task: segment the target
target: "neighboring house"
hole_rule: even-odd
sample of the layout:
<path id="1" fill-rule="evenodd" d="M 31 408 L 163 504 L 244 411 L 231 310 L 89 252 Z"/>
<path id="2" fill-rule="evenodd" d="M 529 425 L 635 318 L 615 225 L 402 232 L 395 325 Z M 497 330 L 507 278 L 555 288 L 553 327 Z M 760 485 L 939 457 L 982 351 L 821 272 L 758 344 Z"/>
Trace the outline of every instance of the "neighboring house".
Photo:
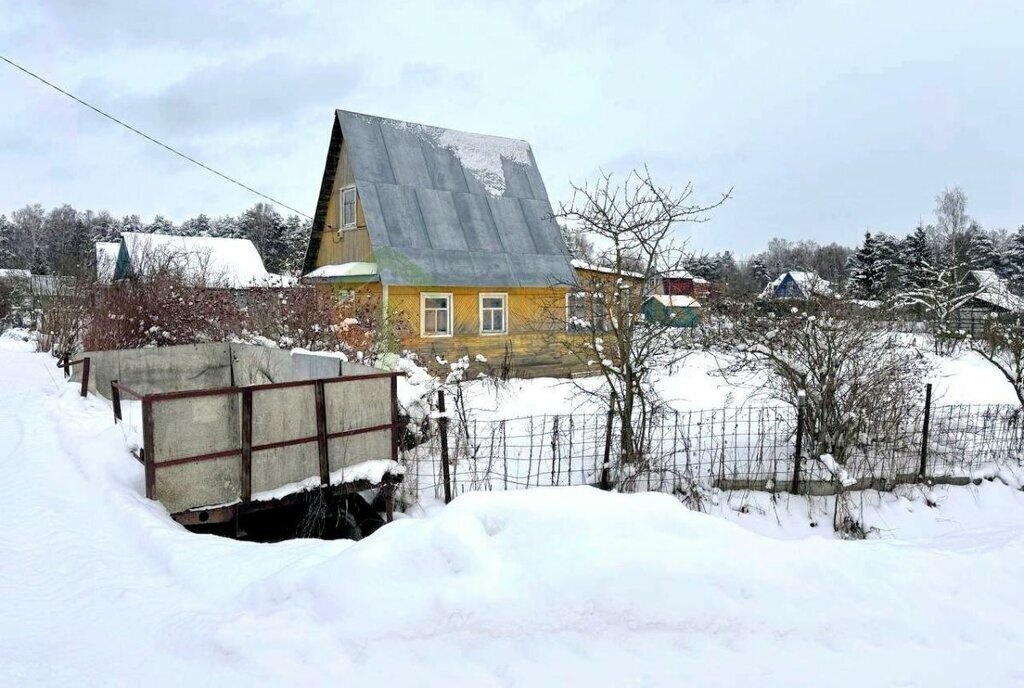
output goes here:
<path id="1" fill-rule="evenodd" d="M 966 276 L 964 280 L 966 290 L 974 295 L 972 299 L 958 310 L 959 328 L 974 335 L 979 335 L 983 330 L 985 321 L 993 316 L 1024 313 L 1024 298 L 1011 292 L 1007 280 L 1000 278 L 993 270 L 971 270 Z"/>
<path id="2" fill-rule="evenodd" d="M 628 270 L 618 271 L 614 268 L 591 263 L 578 259 L 572 259 L 571 263 L 576 275 L 577 289 L 571 290 L 566 296 L 566 325 L 569 332 L 580 332 L 588 330 L 592 327 L 598 330 L 609 330 L 612 323 L 608 319 L 608 309 L 604 304 L 611 294 L 622 293 L 631 303 L 631 311 L 639 312 L 639 299 L 643 296 L 644 278 L 641 273 Z"/>
<path id="3" fill-rule="evenodd" d="M 109 284 L 113 281 L 115 268 L 120 248 L 120 242 L 96 242 L 94 247 L 95 253 L 95 258 L 96 278 L 99 283 L 105 284 Z"/>
<path id="4" fill-rule="evenodd" d="M 677 295 L 656 294 L 646 297 L 641 309 L 644 316 L 650 321 L 674 327 L 696 327 L 700 322 L 700 313 L 701 305 L 694 297 L 686 295 Z"/>
<path id="5" fill-rule="evenodd" d="M 681 295 L 699 298 L 707 297 L 710 293 L 710 285 L 708 280 L 694 275 L 684 270 L 667 272 L 652 278 L 651 293 L 657 295 Z"/>
<path id="6" fill-rule="evenodd" d="M 807 271 L 789 271 L 782 274 L 774 280 L 766 285 L 759 298 L 776 299 L 809 299 L 815 297 L 825 297 L 832 296 L 833 292 L 830 282 L 819 277 L 815 272 Z"/>
<path id="7" fill-rule="evenodd" d="M 200 237 L 124 232 L 121 237 L 112 276 L 113 281 L 149 277 L 165 272 L 171 272 L 199 286 L 237 290 L 268 287 L 273 288 L 294 286 L 296 279 L 267 272 L 259 252 L 248 239 Z"/>
<path id="8" fill-rule="evenodd" d="M 529 144 L 521 140 L 469 133 L 337 110 L 304 267 L 304 280 L 346 295 L 353 292 L 375 296 L 407 326 L 400 345 L 425 356 L 482 356 L 490 359 L 510 355 L 522 375 L 568 372 L 564 334 L 569 291 L 577 279 Z"/>

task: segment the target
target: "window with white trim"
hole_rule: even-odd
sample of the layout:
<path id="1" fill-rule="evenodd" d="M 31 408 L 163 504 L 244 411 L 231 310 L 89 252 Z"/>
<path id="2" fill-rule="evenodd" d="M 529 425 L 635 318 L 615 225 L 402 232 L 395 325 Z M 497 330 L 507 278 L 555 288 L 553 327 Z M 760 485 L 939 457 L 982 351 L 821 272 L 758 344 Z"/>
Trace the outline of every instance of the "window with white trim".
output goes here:
<path id="1" fill-rule="evenodd" d="M 430 337 L 451 336 L 453 332 L 452 327 L 452 294 L 441 294 L 421 293 L 421 336 Z"/>
<path id="2" fill-rule="evenodd" d="M 568 293 L 566 296 L 566 329 L 570 332 L 577 332 L 585 330 L 589 325 L 586 316 L 586 293 Z"/>
<path id="3" fill-rule="evenodd" d="M 507 332 L 507 293 L 481 293 L 480 298 L 480 334 L 503 334 Z"/>
<path id="4" fill-rule="evenodd" d="M 340 209 L 340 224 L 342 229 L 356 228 L 356 190 L 354 186 L 346 187 L 341 190 Z"/>

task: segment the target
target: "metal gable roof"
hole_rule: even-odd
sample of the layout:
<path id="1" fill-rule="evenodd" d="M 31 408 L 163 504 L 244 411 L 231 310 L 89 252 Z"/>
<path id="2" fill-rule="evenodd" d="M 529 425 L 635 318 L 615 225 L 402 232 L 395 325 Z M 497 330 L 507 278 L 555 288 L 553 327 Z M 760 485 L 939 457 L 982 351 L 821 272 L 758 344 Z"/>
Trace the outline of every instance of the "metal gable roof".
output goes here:
<path id="1" fill-rule="evenodd" d="M 332 149 L 344 142 L 383 284 L 433 286 L 545 286 L 574 282 L 569 253 L 552 214 L 545 187 L 527 141 L 463 132 L 338 110 Z M 319 207 L 311 242 L 318 243 L 326 221 Z M 333 170 L 326 170 L 323 188 L 333 186 Z M 306 266 L 311 271 L 316 246 L 311 244 Z M 336 164 L 338 153 L 333 150 L 328 153 L 328 165 Z"/>

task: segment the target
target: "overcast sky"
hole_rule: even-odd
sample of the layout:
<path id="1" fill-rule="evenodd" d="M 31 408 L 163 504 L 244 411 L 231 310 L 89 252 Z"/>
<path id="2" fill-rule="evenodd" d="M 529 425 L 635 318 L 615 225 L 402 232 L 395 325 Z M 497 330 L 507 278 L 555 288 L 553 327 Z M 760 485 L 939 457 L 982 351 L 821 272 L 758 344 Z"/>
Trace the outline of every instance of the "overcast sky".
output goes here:
<path id="1" fill-rule="evenodd" d="M 865 229 L 903 233 L 931 215 L 937 191 L 956 184 L 968 191 L 970 211 L 984 226 L 1014 228 L 1024 223 L 1024 2 L 855 2 L 766 0 L 741 2 L 616 2 L 572 0 L 514 3 L 465 2 L 255 3 L 0 0 L 0 52 L 186 152 L 310 214 L 314 209 L 335 107 L 460 129 L 529 140 L 554 202 L 566 197 L 569 181 L 592 179 L 600 169 L 620 173 L 645 162 L 664 186 L 694 181 L 697 199 L 710 201 L 731 187 L 735 198 L 691 234 L 694 247 L 746 254 L 761 249 L 770 236 L 854 243 Z M 0 213 L 34 202 L 171 217 L 238 212 L 259 200 L 110 123 L 0 62 Z"/>

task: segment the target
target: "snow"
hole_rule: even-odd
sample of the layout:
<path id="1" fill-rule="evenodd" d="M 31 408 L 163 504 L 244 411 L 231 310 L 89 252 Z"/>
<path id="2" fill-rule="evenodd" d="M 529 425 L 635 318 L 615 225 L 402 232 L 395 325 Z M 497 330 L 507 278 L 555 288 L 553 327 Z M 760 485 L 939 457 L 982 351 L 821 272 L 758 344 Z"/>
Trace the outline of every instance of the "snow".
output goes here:
<path id="1" fill-rule="evenodd" d="M 0 457 L 4 478 L 0 483 L 0 685 L 372 685 L 381 682 L 422 686 L 738 686 L 917 686 L 1010 685 L 1024 681 L 1018 658 L 1023 643 L 1024 493 L 992 481 L 973 487 L 909 487 L 893 493 L 858 493 L 854 512 L 874 534 L 868 542 L 841 541 L 830 532 L 831 500 L 755 493 L 708 494 L 708 515 L 689 510 L 672 496 L 653 494 L 619 495 L 581 487 L 461 495 L 450 506 L 426 505 L 360 542 L 302 540 L 263 545 L 188 533 L 144 495 L 142 467 L 127 453 L 123 426 L 112 425 L 108 404 L 97 398 L 80 399 L 46 355 L 10 350 L 0 345 Z M 685 382 L 708 363 L 698 359 L 666 379 Z M 547 382 L 531 383 L 530 391 L 539 397 Z"/>
<path id="2" fill-rule="evenodd" d="M 120 242 L 96 242 L 94 246 L 95 254 L 96 274 L 97 280 L 103 283 L 109 283 L 113 281 L 116 264 L 120 248 Z"/>
<path id="3" fill-rule="evenodd" d="M 267 273 L 257 248 L 247 239 L 212 237 L 197 237 L 125 232 L 122 237 L 132 261 L 133 269 L 146 275 L 157 266 L 172 264 L 189 278 L 205 280 L 206 286 L 240 289 L 251 287 L 279 287 L 293 285 L 294 279 Z"/>
<path id="4" fill-rule="evenodd" d="M 653 295 L 648 298 L 656 300 L 664 306 L 669 307 L 683 307 L 700 308 L 701 304 L 693 297 L 685 295 Z"/>
<path id="5" fill-rule="evenodd" d="M 28 279 L 33 276 L 29 270 L 6 268 L 2 268 L 0 271 L 0 279 Z"/>
<path id="6" fill-rule="evenodd" d="M 576 269 L 615 275 L 621 275 L 641 279 L 645 278 L 643 274 L 637 272 L 625 270 L 618 271 L 613 267 L 599 265 L 578 259 L 572 259 L 570 264 Z"/>
<path id="7" fill-rule="evenodd" d="M 1016 295 L 1011 292 L 1005 279 L 1001 279 L 993 270 L 971 270 L 970 274 L 978 284 L 979 292 L 974 298 L 1014 313 L 1024 312 L 1024 298 Z"/>
<path id="8" fill-rule="evenodd" d="M 350 262 L 346 263 L 322 266 L 304 275 L 304 278 L 311 279 L 327 279 L 347 277 L 369 277 L 376 276 L 378 272 L 377 264 L 373 262 Z"/>

